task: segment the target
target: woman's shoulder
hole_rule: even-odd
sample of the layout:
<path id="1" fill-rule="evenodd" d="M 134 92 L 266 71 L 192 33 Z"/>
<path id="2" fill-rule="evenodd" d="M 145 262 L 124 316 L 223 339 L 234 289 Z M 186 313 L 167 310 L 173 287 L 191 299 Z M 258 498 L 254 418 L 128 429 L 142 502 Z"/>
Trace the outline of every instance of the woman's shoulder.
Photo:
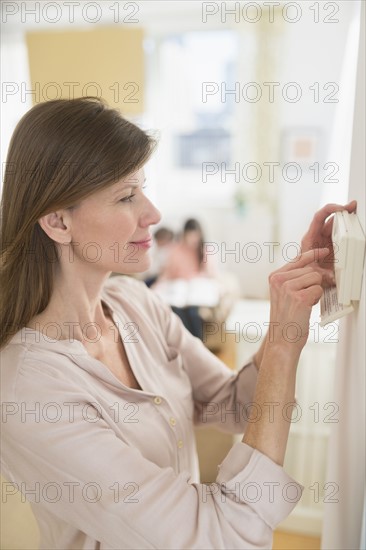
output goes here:
<path id="1" fill-rule="evenodd" d="M 63 353 L 51 353 L 53 350 L 37 345 L 33 345 L 26 342 L 16 341 L 11 342 L 1 350 L 1 366 L 0 370 L 1 386 L 1 402 L 14 402 L 32 400 L 36 396 L 40 396 L 43 392 L 58 387 L 60 380 L 69 384 L 70 376 L 76 378 L 74 365 L 72 359 Z"/>
<path id="2" fill-rule="evenodd" d="M 13 393 L 18 379 L 20 369 L 23 364 L 28 351 L 26 346 L 19 343 L 14 343 L 10 342 L 0 351 L 1 363 L 0 373 L 1 383 L 1 401 L 3 402 L 9 400 L 9 395 Z"/>

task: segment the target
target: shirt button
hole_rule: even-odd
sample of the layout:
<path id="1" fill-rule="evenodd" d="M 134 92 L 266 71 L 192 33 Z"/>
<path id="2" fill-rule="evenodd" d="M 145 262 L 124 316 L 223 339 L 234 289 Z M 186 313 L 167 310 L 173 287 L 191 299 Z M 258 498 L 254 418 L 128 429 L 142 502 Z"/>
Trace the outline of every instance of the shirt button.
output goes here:
<path id="1" fill-rule="evenodd" d="M 170 421 L 171 426 L 175 426 L 176 424 L 176 420 L 173 416 L 172 418 L 171 416 Z"/>
<path id="2" fill-rule="evenodd" d="M 154 403 L 157 405 L 160 405 L 162 401 L 161 397 L 156 396 L 154 399 Z"/>
<path id="3" fill-rule="evenodd" d="M 180 448 L 180 450 L 183 446 L 183 441 L 181 440 L 180 439 L 177 443 L 178 448 Z"/>

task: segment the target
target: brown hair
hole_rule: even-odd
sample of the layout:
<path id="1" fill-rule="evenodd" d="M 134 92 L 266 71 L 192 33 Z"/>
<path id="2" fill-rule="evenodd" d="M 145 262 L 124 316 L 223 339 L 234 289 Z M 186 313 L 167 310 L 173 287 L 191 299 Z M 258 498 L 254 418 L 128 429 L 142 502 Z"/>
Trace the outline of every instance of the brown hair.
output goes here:
<path id="1" fill-rule="evenodd" d="M 17 125 L 11 139 L 7 159 L 1 203 L 1 247 L 0 280 L 1 286 L 0 309 L 0 349 L 6 345 L 13 335 L 47 307 L 53 291 L 53 269 L 58 260 L 56 244 L 43 230 L 38 222 L 39 218 L 56 210 L 73 206 L 96 191 L 108 186 L 134 173 L 146 163 L 156 146 L 156 139 L 124 118 L 118 110 L 110 108 L 103 100 L 93 97 L 47 101 L 36 105 L 25 114 Z"/>
<path id="2" fill-rule="evenodd" d="M 183 237 L 187 233 L 191 231 L 197 231 L 200 236 L 199 242 L 196 251 L 196 255 L 198 262 L 199 267 L 201 268 L 203 263 L 204 255 L 204 240 L 203 231 L 200 223 L 195 218 L 189 218 L 185 223 L 183 229 Z"/>

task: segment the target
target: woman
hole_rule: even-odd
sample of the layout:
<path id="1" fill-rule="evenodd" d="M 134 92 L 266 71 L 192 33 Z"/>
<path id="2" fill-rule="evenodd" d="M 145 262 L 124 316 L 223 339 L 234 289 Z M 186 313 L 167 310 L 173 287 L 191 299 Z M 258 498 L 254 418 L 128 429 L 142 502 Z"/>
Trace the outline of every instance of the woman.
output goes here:
<path id="1" fill-rule="evenodd" d="M 28 499 L 40 526 L 42 549 L 203 548 L 269 548 L 273 529 L 293 508 L 302 490 L 282 469 L 290 423 L 281 413 L 271 418 L 257 412 L 263 403 L 276 402 L 282 407 L 293 401 L 297 362 L 307 338 L 310 310 L 322 295 L 322 274 L 326 272 L 319 262 L 329 256 L 329 249 L 310 250 L 329 241 L 330 223 L 324 220 L 343 206 L 329 205 L 317 213 L 303 242 L 304 252 L 298 259 L 270 275 L 272 330 L 256 356 L 235 375 L 184 328 L 180 320 L 144 283 L 127 276 L 108 277 L 113 271 L 126 275 L 145 271 L 149 264 L 150 226 L 160 221 L 160 214 L 144 194 L 144 167 L 155 145 L 151 137 L 94 98 L 49 101 L 35 106 L 20 120 L 12 138 L 8 155 L 2 201 L 2 254 L 1 361 L 3 416 L 2 468 L 4 476 L 15 484 Z M 192 422 L 216 425 L 229 432 L 245 432 L 242 442 L 234 445 L 219 468 L 216 485 L 200 485 Z M 299 339 L 283 338 L 283 329 L 290 322 L 302 330 Z M 260 499 L 247 490 L 248 484 L 259 488 Z M 236 407 L 240 415 L 226 414 Z"/>
<path id="2" fill-rule="evenodd" d="M 169 289 L 169 284 L 174 284 L 175 281 L 180 280 L 196 281 L 198 277 L 214 277 L 215 273 L 211 256 L 204 257 L 204 241 L 203 232 L 200 223 L 195 218 L 190 218 L 185 222 L 182 234 L 178 242 L 172 244 L 166 259 L 164 268 L 155 282 L 152 286 L 158 293 L 162 283 L 164 290 Z M 181 308 L 171 303 L 172 310 L 178 315 L 189 332 L 203 341 L 203 324 L 204 322 L 199 313 L 199 303 L 191 303 Z M 214 298 L 218 292 L 215 284 L 213 290 Z M 206 291 L 210 292 L 206 278 Z"/>
<path id="3" fill-rule="evenodd" d="M 151 257 L 151 264 L 150 268 L 146 274 L 144 274 L 144 281 L 147 286 L 150 287 L 156 282 L 160 274 L 163 270 L 166 264 L 167 258 L 169 255 L 170 248 L 174 245 L 174 232 L 170 229 L 166 227 L 161 227 L 155 231 L 153 235 L 153 245 Z"/>
<path id="4" fill-rule="evenodd" d="M 203 232 L 200 223 L 195 218 L 190 218 L 185 222 L 181 236 L 178 242 L 174 244 L 171 248 L 165 268 L 161 274 L 161 279 L 175 279 L 180 278 L 189 279 L 201 275 L 210 276 L 214 274 L 214 268 L 209 262 L 211 256 L 205 257 L 204 250 L 204 241 Z"/>

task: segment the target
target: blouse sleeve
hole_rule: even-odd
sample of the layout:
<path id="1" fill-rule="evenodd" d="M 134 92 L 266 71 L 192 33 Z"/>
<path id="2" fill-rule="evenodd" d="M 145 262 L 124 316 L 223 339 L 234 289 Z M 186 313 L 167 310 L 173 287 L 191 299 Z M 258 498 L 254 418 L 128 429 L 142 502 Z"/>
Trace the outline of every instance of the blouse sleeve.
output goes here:
<path id="1" fill-rule="evenodd" d="M 161 328 L 168 347 L 173 348 L 181 355 L 184 367 L 190 378 L 195 408 L 194 420 L 196 425 L 214 425 L 220 430 L 231 433 L 242 433 L 246 427 L 257 381 L 258 372 L 252 358 L 237 372 L 230 370 L 225 364 L 209 351 L 201 340 L 193 336 L 184 326 L 181 320 L 163 300 L 152 289 L 146 289 L 148 296 L 148 306 L 151 310 L 151 314 Z"/>
<path id="2" fill-rule="evenodd" d="M 232 548 L 265 549 L 271 547 L 272 531 L 278 523 L 288 515 L 301 495 L 302 487 L 287 476 L 283 469 L 262 454 L 243 443 L 235 444 L 220 466 L 216 482 L 210 485 L 190 483 L 188 473 L 176 474 L 171 467 L 161 468 L 144 457 L 139 450 L 125 444 L 98 413 L 97 408 L 92 415 L 93 397 L 70 380 L 50 372 L 45 364 L 43 370 L 29 360 L 26 369 L 20 369 L 14 392 L 14 401 L 19 407 L 11 409 L 2 426 L 3 448 L 3 465 L 10 464 L 15 479 L 22 479 L 20 490 L 31 503 L 35 502 L 49 512 L 100 542 L 100 548 L 116 549 L 139 548 L 172 549 Z M 88 415 L 82 413 L 88 407 Z"/>

